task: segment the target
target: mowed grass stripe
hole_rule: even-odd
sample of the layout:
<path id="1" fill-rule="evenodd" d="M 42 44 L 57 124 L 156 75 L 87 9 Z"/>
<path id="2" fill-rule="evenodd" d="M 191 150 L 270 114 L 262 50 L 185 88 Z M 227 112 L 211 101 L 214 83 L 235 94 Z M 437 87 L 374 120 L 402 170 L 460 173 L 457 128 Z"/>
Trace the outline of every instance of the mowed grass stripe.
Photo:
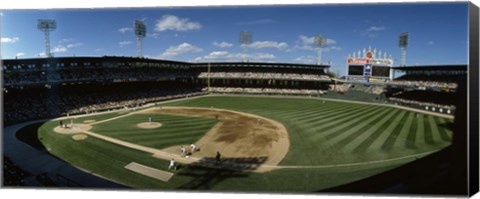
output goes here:
<path id="1" fill-rule="evenodd" d="M 192 126 L 187 125 L 183 126 L 170 126 L 170 128 L 161 129 L 163 128 L 161 126 L 156 133 L 152 134 L 146 134 L 146 136 L 147 136 L 151 135 L 160 137 L 164 136 L 175 135 L 187 135 L 189 132 L 194 131 L 201 130 L 205 133 L 213 127 L 214 123 L 212 122 L 206 122 L 203 124 Z M 136 135 L 141 136 L 142 136 L 141 132 Z"/>
<path id="2" fill-rule="evenodd" d="M 372 117 L 365 117 L 366 119 L 363 117 L 355 120 L 350 129 L 346 131 L 334 133 L 332 133 L 336 136 L 332 138 L 330 138 L 330 142 L 333 143 L 331 147 L 330 148 L 331 151 L 338 151 L 344 148 L 347 144 L 351 142 L 362 134 L 368 129 L 377 121 L 381 118 L 387 113 L 391 111 L 391 109 L 389 108 L 382 108 L 380 113 L 376 114 Z M 338 136 L 340 135 L 345 135 L 343 136 Z"/>
<path id="3" fill-rule="evenodd" d="M 337 107 L 329 107 L 315 108 L 315 109 L 310 107 L 309 109 L 298 111 L 287 111 L 282 114 L 278 114 L 278 116 L 285 117 L 289 117 L 300 121 L 305 119 L 306 118 L 310 118 L 313 114 L 313 116 L 321 114 L 337 113 L 344 110 L 348 110 L 351 108 L 347 105 L 343 106 Z"/>
<path id="4" fill-rule="evenodd" d="M 369 135 L 370 134 L 365 134 L 361 137 L 366 137 L 366 139 L 357 146 L 353 151 L 354 152 L 359 153 L 363 153 L 379 138 L 382 133 L 384 134 L 388 134 L 389 130 L 394 126 L 399 123 L 400 119 L 398 113 L 401 112 L 398 108 L 396 111 L 392 111 L 389 115 L 387 115 L 380 121 L 375 125 L 373 126 L 368 130 L 365 132 L 368 133 L 370 129 L 374 132 Z"/>
<path id="5" fill-rule="evenodd" d="M 402 128 L 403 124 L 407 118 L 408 116 L 408 112 L 410 111 L 400 110 L 400 111 L 395 117 L 388 127 L 381 132 L 377 139 L 373 142 L 369 148 L 370 149 L 380 150 L 388 139 L 390 137 L 394 134 L 397 134 L 395 135 L 396 137 Z M 393 142 L 392 142 L 390 147 L 393 146 Z"/>
<path id="6" fill-rule="evenodd" d="M 443 141 L 451 141 L 451 137 L 448 135 L 447 131 L 447 127 L 445 127 L 449 124 L 446 121 L 438 117 L 434 117 L 435 121 L 439 125 L 438 131 L 440 136 Z"/>
<path id="7" fill-rule="evenodd" d="M 117 136 L 122 139 L 136 140 L 141 141 L 141 140 L 154 139 L 165 139 L 171 136 L 189 136 L 199 132 L 204 134 L 205 133 L 212 127 L 212 123 L 205 123 L 205 124 L 194 126 L 196 127 L 184 127 L 176 128 L 176 127 L 168 129 L 159 129 L 157 132 L 153 133 L 144 133 L 141 131 L 133 132 L 129 134 L 125 134 L 121 136 Z"/>
<path id="8" fill-rule="evenodd" d="M 374 119 L 382 115 L 382 114 L 388 110 L 386 108 L 370 107 L 367 109 L 362 110 L 364 111 L 352 110 L 352 114 L 346 114 L 349 116 L 343 116 L 343 118 L 338 120 L 335 122 L 330 123 L 321 129 L 320 130 L 324 131 L 325 138 L 330 141 L 334 139 L 344 133 L 348 131 L 352 131 L 356 130 L 358 124 L 363 123 L 367 123 L 364 121 L 369 121 Z"/>
<path id="9" fill-rule="evenodd" d="M 327 147 L 329 148 L 326 150 L 333 154 L 334 153 L 341 152 L 339 151 L 360 133 L 358 132 L 364 131 L 370 127 L 372 123 L 376 121 L 390 111 L 388 108 L 379 108 L 369 114 L 364 115 L 361 117 L 357 117 L 351 120 L 347 123 L 342 124 L 339 128 L 331 129 L 326 137 L 327 142 L 326 143 Z"/>
<path id="10" fill-rule="evenodd" d="M 321 119 L 317 119 L 311 122 L 310 121 L 303 123 L 304 126 L 308 128 L 313 128 L 318 132 L 324 133 L 322 132 L 326 130 L 333 128 L 348 121 L 361 115 L 367 114 L 372 111 L 376 109 L 372 107 L 363 107 L 365 108 L 357 109 L 351 109 L 348 111 L 342 113 L 344 114 L 335 114 L 328 116 L 321 116 L 320 115 Z"/>
<path id="11" fill-rule="evenodd" d="M 412 113 L 410 112 L 405 111 L 402 117 L 388 137 L 383 143 L 381 147 L 383 150 L 390 151 L 393 147 L 397 139 L 402 131 L 403 130 L 408 126 L 407 120 L 409 116 L 412 117 Z"/>
<path id="12" fill-rule="evenodd" d="M 419 125 L 418 122 L 420 115 L 419 117 L 417 113 L 415 116 L 415 117 L 412 118 L 410 127 L 407 138 L 405 141 L 405 146 L 408 148 L 416 148 L 415 145 L 415 143 L 417 135 L 417 130 Z"/>
<path id="13" fill-rule="evenodd" d="M 295 116 L 287 115 L 285 116 L 296 118 L 293 120 L 301 121 L 299 122 L 306 123 L 317 122 L 321 119 L 326 118 L 336 117 L 334 116 L 342 115 L 346 113 L 353 112 L 351 111 L 357 108 L 355 108 L 350 106 L 346 106 L 339 109 L 333 109 L 327 112 L 322 112 L 315 114 L 310 114 L 299 116 Z M 361 108 L 356 110 L 365 110 Z M 368 107 L 362 107 L 366 109 Z"/>
<path id="14" fill-rule="evenodd" d="M 194 142 L 202 137 L 218 121 L 217 120 L 198 117 L 177 116 L 171 115 L 163 115 L 160 117 L 153 120 L 162 123 L 161 127 L 153 129 L 143 129 L 136 126 L 139 123 L 148 121 L 148 114 L 136 114 L 110 122 L 98 124 L 91 131 L 117 139 L 149 147 L 164 147 L 168 146 L 168 143 L 176 144 L 180 143 L 175 139 L 185 140 L 189 140 L 189 142 Z M 153 143 L 154 140 L 157 144 Z"/>
<path id="15" fill-rule="evenodd" d="M 328 145 L 329 142 L 324 141 L 326 140 L 325 135 L 328 135 L 328 133 L 332 133 L 334 134 L 339 132 L 343 129 L 339 129 L 339 128 L 350 129 L 349 123 L 353 122 L 355 119 L 359 119 L 358 115 L 365 117 L 375 114 L 376 111 L 372 111 L 372 110 L 368 108 L 361 112 L 357 112 L 341 119 L 337 120 L 334 122 L 324 122 L 324 124 L 321 124 L 323 122 L 318 122 L 316 123 L 320 123 L 318 126 L 309 128 L 310 129 L 306 131 L 302 134 L 306 134 L 307 139 L 312 141 L 314 142 L 307 142 L 310 143 L 315 144 L 314 147 L 317 151 L 319 150 L 318 143 L 326 143 L 322 145 Z M 366 115 L 363 113 L 367 113 Z"/>
<path id="16" fill-rule="evenodd" d="M 337 111 L 333 110 L 332 111 L 325 113 L 321 113 L 321 112 L 313 114 L 309 114 L 309 117 L 298 118 L 298 116 L 290 115 L 284 116 L 288 118 L 294 118 L 290 120 L 292 121 L 302 125 L 310 125 L 306 127 L 310 127 L 314 128 L 320 124 L 320 125 L 324 122 L 332 120 L 335 120 L 336 118 L 340 118 L 339 116 L 352 112 L 352 109 L 348 108 L 345 109 L 341 111 Z"/>
<path id="17" fill-rule="evenodd" d="M 428 116 L 428 123 L 430 124 L 430 128 L 432 132 L 432 137 L 435 144 L 436 145 L 441 145 L 445 142 L 441 139 L 439 131 L 439 125 L 441 124 L 436 123 L 435 118 L 434 116 L 430 116 L 429 118 Z"/>
<path id="18" fill-rule="evenodd" d="M 426 115 L 423 117 L 424 133 L 424 142 L 430 145 L 434 145 L 435 143 L 432 133 L 432 128 L 428 118 L 432 116 Z"/>

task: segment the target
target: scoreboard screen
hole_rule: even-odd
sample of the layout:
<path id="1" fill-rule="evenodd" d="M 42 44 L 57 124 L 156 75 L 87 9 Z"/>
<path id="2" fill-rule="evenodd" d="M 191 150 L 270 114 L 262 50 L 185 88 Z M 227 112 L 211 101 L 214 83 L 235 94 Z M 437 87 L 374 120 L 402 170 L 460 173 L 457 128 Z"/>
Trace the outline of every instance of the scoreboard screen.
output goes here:
<path id="1" fill-rule="evenodd" d="M 372 72 L 372 76 L 383 77 L 389 77 L 390 75 L 390 67 L 384 66 L 373 66 Z"/>
<path id="2" fill-rule="evenodd" d="M 352 75 L 363 76 L 364 72 L 364 66 L 362 65 L 350 65 L 349 64 L 348 75 Z"/>

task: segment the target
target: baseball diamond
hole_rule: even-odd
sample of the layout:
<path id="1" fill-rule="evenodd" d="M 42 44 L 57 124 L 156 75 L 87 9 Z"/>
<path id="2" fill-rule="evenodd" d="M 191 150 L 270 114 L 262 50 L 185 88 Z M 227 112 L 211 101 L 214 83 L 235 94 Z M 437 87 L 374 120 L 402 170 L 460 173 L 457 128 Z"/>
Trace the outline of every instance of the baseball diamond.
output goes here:
<path id="1" fill-rule="evenodd" d="M 128 186 L 139 188 L 187 188 L 199 174 L 212 181 L 201 187 L 216 190 L 258 190 L 287 191 L 310 191 L 328 188 L 377 174 L 431 154 L 449 145 L 451 141 L 452 131 L 445 126 L 452 122 L 451 118 L 375 104 L 346 102 L 329 99 L 320 100 L 303 98 L 244 96 L 207 96 L 159 104 L 155 107 L 126 111 L 112 115 L 78 116 L 73 120 L 73 135 L 88 135 L 81 139 L 72 139 L 70 134 L 58 132 L 58 121 L 54 120 L 43 124 L 39 129 L 39 138 L 52 154 L 83 169 Z M 167 171 L 169 158 L 175 158 L 180 167 L 168 181 L 163 181 L 126 169 L 125 166 L 133 162 L 152 168 Z M 196 142 L 200 151 L 195 151 L 188 157 L 182 157 L 178 151 L 180 145 L 188 145 Z M 147 122 L 150 115 L 162 126 L 153 129 L 137 127 L 138 123 Z M 216 151 L 222 152 L 222 165 L 215 165 L 213 160 Z M 292 179 L 307 178 L 313 180 L 289 182 L 283 181 L 284 178 Z M 257 123 L 256 118 L 261 118 L 262 124 Z M 284 135 L 280 134 L 282 126 L 285 130 Z M 262 135 L 269 128 L 271 133 Z M 246 141 L 234 142 L 242 139 Z M 275 126 L 270 121 L 279 125 Z"/>

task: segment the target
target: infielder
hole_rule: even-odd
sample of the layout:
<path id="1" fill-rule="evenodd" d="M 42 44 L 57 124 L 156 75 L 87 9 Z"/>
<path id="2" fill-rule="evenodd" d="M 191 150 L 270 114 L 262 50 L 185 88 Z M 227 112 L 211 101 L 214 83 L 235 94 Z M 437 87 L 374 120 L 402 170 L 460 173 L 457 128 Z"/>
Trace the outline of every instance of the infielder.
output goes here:
<path id="1" fill-rule="evenodd" d="M 170 161 L 170 166 L 169 164 L 168 170 L 171 170 L 173 168 L 175 171 L 176 169 L 176 163 L 174 159 L 172 158 Z"/>
<path id="2" fill-rule="evenodd" d="M 192 143 L 190 146 L 191 148 L 191 152 L 193 155 L 193 153 L 196 149 L 196 145 Z"/>
<path id="3" fill-rule="evenodd" d="M 180 152 L 182 157 L 186 155 L 186 150 L 184 146 L 182 145 L 180 148 Z"/>

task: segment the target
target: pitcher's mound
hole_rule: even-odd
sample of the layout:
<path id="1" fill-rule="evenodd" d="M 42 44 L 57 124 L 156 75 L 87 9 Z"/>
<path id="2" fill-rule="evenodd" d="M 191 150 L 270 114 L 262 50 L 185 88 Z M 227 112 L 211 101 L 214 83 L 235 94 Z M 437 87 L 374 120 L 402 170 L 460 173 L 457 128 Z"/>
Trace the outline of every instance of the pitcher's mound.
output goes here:
<path id="1" fill-rule="evenodd" d="M 137 127 L 147 129 L 151 129 L 158 128 L 162 126 L 162 124 L 157 122 L 143 122 L 145 123 L 141 123 L 137 124 Z"/>
<path id="2" fill-rule="evenodd" d="M 84 140 L 87 138 L 88 138 L 88 136 L 84 134 L 76 134 L 78 135 L 73 135 L 72 138 L 77 141 Z"/>

